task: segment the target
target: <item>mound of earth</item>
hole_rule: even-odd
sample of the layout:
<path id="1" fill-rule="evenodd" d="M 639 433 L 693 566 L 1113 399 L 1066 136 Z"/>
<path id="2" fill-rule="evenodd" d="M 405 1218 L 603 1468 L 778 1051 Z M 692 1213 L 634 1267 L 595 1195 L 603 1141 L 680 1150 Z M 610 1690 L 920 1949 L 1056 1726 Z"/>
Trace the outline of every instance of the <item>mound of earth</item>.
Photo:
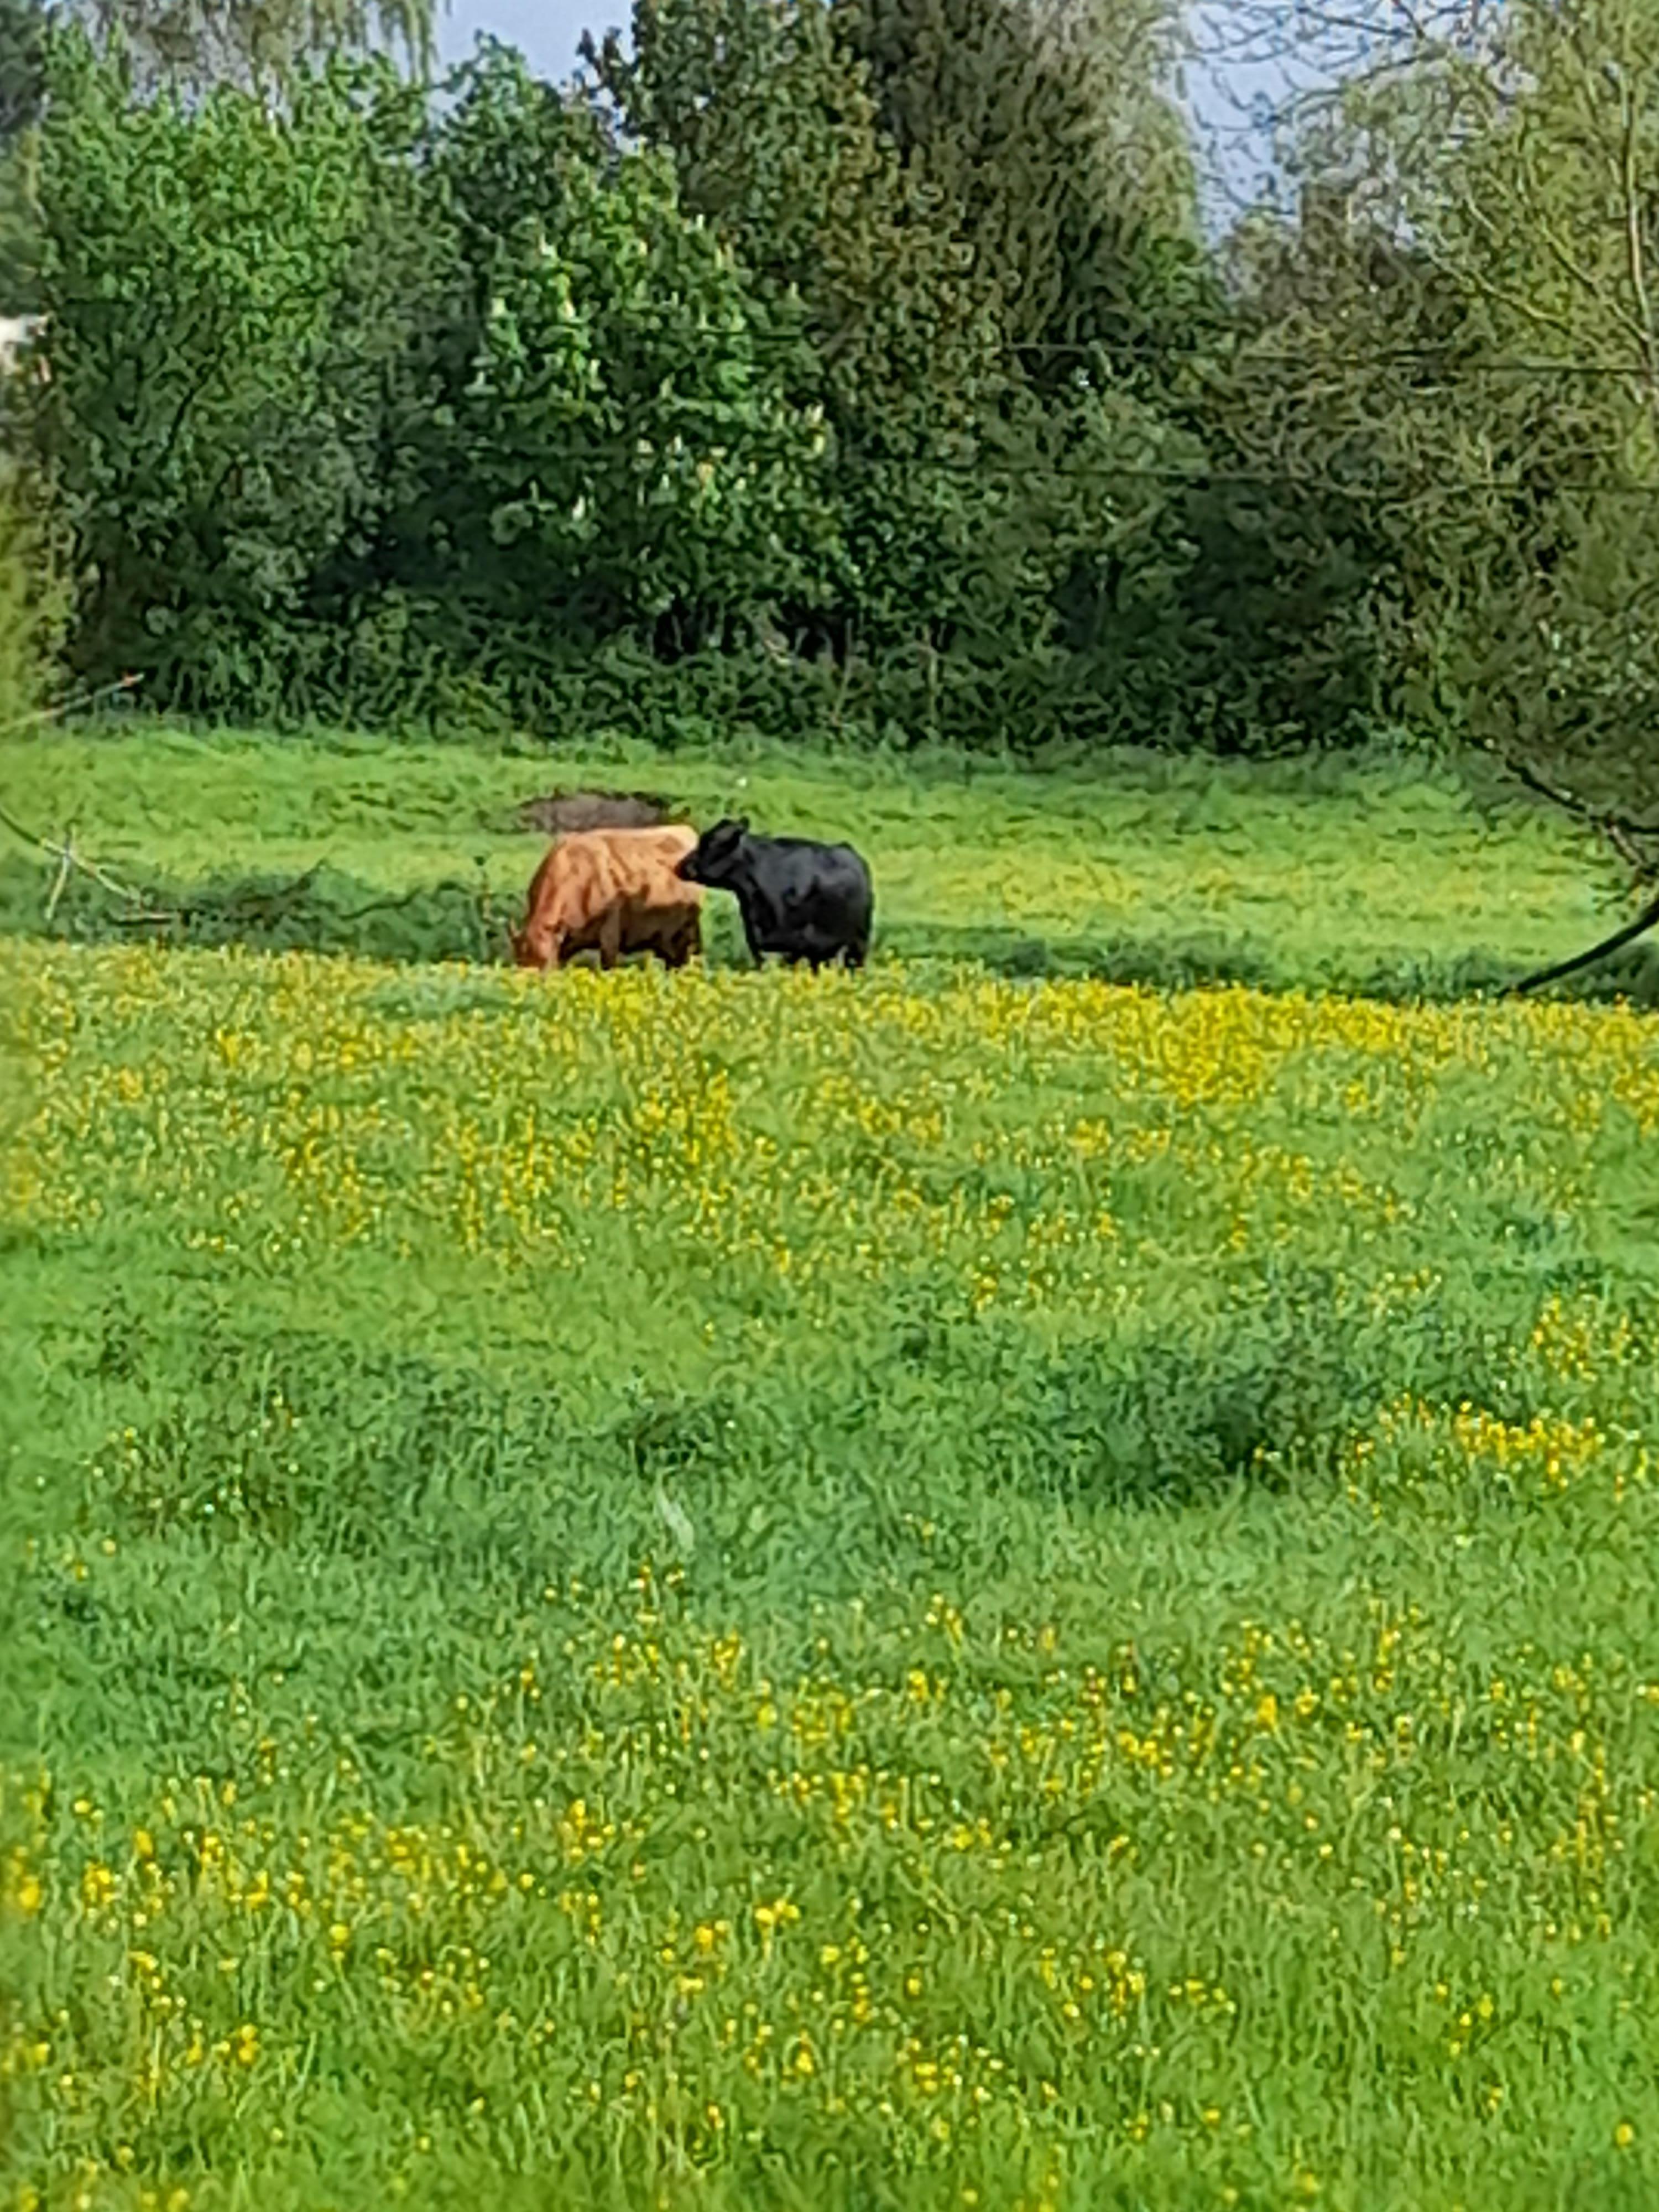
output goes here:
<path id="1" fill-rule="evenodd" d="M 670 801 L 654 794 L 585 791 L 556 791 L 527 801 L 518 809 L 516 818 L 520 827 L 540 830 L 554 836 L 604 829 L 629 829 L 656 826 L 669 818 Z"/>

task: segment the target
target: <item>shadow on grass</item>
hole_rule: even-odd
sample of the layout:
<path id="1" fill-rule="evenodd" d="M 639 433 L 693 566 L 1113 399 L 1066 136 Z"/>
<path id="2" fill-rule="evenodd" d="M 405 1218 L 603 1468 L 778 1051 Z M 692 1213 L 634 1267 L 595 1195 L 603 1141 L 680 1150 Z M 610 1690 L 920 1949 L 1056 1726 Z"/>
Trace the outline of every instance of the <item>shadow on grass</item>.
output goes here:
<path id="1" fill-rule="evenodd" d="M 1285 980 L 1255 953 L 1215 933 L 1125 941 L 1085 934 L 1060 938 L 1035 936 L 1002 925 L 983 927 L 910 924 L 877 933 L 880 951 L 909 960 L 976 963 L 992 973 L 1010 979 L 1096 980 L 1163 988 L 1188 988 L 1204 984 L 1234 983 L 1271 988 Z"/>
<path id="2" fill-rule="evenodd" d="M 301 950 L 404 963 L 505 959 L 510 904 L 489 892 L 480 879 L 453 878 L 398 895 L 324 865 L 299 876 L 247 875 L 181 884 L 154 879 L 133 887 L 143 894 L 137 907 L 82 873 L 73 877 L 48 921 L 42 872 L 27 861 L 0 861 L 0 930 L 92 944 L 148 943 L 210 948 L 238 944 L 261 951 Z"/>
<path id="3" fill-rule="evenodd" d="M 705 1595 L 846 1596 L 897 1574 L 985 1567 L 1033 1513 L 1189 1508 L 1239 1486 L 1273 1493 L 1299 1474 L 1328 1480 L 1341 1439 L 1403 1395 L 1446 1407 L 1468 1401 L 1515 1422 L 1535 1410 L 1519 1351 L 1546 1278 L 1522 1269 L 1498 1286 L 1471 1281 L 1437 1289 L 1386 1317 L 1346 1297 L 1329 1271 L 1273 1263 L 1243 1273 L 1208 1308 L 1139 1341 L 1092 1341 L 1052 1352 L 1018 1323 L 942 1319 L 921 1304 L 870 1346 L 858 1371 L 811 1385 L 783 1376 L 726 1377 L 704 1391 L 659 1391 L 640 1381 L 598 1415 L 580 1415 L 558 1387 L 526 1376 L 511 1388 L 473 1368 L 358 1345 L 303 1327 L 263 1334 L 155 1325 L 114 1296 L 80 1364 L 80 1381 L 100 1392 L 110 1434 L 77 1476 L 79 1524 L 124 1536 L 301 1549 L 337 1558 L 381 1556 L 534 1597 L 550 1560 L 617 1587 L 645 1551 L 669 1541 Z M 934 1532 L 920 1537 L 905 1510 L 924 1503 Z"/>
<path id="4" fill-rule="evenodd" d="M 1528 973 L 1528 967 L 1476 950 L 1398 959 L 1369 968 L 1308 969 L 1210 932 L 1116 940 L 1085 935 L 1044 939 L 1004 927 L 910 925 L 878 933 L 879 950 L 907 959 L 976 962 L 992 973 L 1012 979 L 1083 979 L 1170 990 L 1228 984 L 1279 990 L 1334 991 L 1389 1003 L 1439 1002 L 1496 995 Z M 1536 995 L 1603 1003 L 1623 996 L 1639 1007 L 1659 1007 L 1659 945 L 1638 945 Z"/>
<path id="5" fill-rule="evenodd" d="M 146 942 L 212 948 L 236 944 L 260 952 L 298 950 L 396 963 L 505 963 L 520 897 L 491 893 L 480 875 L 419 886 L 401 896 L 325 864 L 298 877 L 264 875 L 144 884 L 140 908 L 76 872 L 46 919 L 50 873 L 17 856 L 0 860 L 0 932 L 91 944 Z M 1498 994 L 1527 970 L 1477 950 L 1395 960 L 1363 970 L 1310 972 L 1212 931 L 1124 939 L 1084 933 L 1046 938 L 1006 927 L 910 923 L 878 931 L 877 953 L 914 962 L 970 963 L 1007 980 L 1084 979 L 1168 990 L 1232 984 L 1266 989 L 1337 990 L 1389 1003 L 1442 1002 Z M 1659 946 L 1642 941 L 1537 995 L 1589 1002 L 1625 998 L 1641 1009 L 1659 1007 Z M 749 965 L 721 901 L 711 917 L 708 951 L 714 966 Z"/>

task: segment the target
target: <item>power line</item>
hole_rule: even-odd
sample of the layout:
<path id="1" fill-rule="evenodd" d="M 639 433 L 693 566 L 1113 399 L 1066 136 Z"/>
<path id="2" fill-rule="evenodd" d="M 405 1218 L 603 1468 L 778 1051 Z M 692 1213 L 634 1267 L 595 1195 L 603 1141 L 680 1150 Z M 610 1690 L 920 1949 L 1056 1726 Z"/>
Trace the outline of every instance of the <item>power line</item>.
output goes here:
<path id="1" fill-rule="evenodd" d="M 1493 355 L 1457 360 L 1458 345 L 1447 341 L 1349 350 L 1255 346 L 1247 341 L 1206 350 L 1199 338 L 1187 343 L 1156 331 L 1073 338 L 1028 338 L 1004 332 L 988 353 L 1006 358 L 1030 356 L 1076 360 L 1081 367 L 1109 369 L 1115 357 L 1146 354 L 1166 361 L 1173 369 L 1212 368 L 1227 370 L 1255 367 L 1370 368 L 1445 363 L 1450 378 L 1505 375 L 1648 380 L 1647 365 L 1636 361 Z M 809 355 L 824 342 L 822 334 L 753 326 L 738 330 L 713 324 L 635 313 L 617 319 L 629 332 L 700 344 L 723 340 L 758 353 L 772 348 Z M 88 297 L 74 301 L 76 313 L 103 310 L 113 317 L 135 303 Z M 49 361 L 52 351 L 49 330 L 43 351 Z"/>
<path id="2" fill-rule="evenodd" d="M 717 455 L 689 440 L 653 442 L 642 448 L 637 440 L 577 440 L 548 458 L 552 466 L 579 471 L 585 460 L 617 460 L 670 466 L 688 477 L 703 465 L 730 470 L 793 467 L 815 462 L 827 477 L 846 473 L 955 476 L 1031 485 L 1038 481 L 1161 483 L 1203 489 L 1233 487 L 1319 492 L 1332 497 L 1413 505 L 1422 498 L 1421 471 L 1437 468 L 1441 487 L 1457 495 L 1659 497 L 1659 481 L 1649 485 L 1616 478 L 1466 477 L 1446 487 L 1443 467 L 1431 459 L 1419 464 L 1419 481 L 1410 483 L 1348 479 L 1287 471 L 1150 465 L 1063 453 L 1050 459 L 981 453 L 884 455 L 854 451 L 809 456 L 776 440 L 725 447 Z M 526 465 L 525 475 L 534 484 L 538 471 Z"/>

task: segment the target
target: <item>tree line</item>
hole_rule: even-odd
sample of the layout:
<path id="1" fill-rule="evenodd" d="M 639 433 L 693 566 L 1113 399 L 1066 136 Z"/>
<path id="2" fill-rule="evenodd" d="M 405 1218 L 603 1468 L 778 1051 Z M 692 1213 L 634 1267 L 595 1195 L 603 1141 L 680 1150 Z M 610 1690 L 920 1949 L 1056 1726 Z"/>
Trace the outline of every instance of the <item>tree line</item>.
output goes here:
<path id="1" fill-rule="evenodd" d="M 158 703 L 239 717 L 501 715 L 535 723 L 615 706 L 956 739 L 1201 744 L 1234 751 L 1346 742 L 1385 722 L 1419 721 L 1524 758 L 1639 816 L 1659 664 L 1648 615 L 1659 578 L 1659 17 L 1638 0 L 1511 0 L 1398 22 L 1299 112 L 1282 193 L 1218 228 L 1201 220 L 1202 161 L 1175 89 L 1193 34 L 1174 0 L 634 0 L 631 41 L 589 40 L 571 82 L 550 85 L 499 44 L 434 82 L 428 18 L 404 0 L 132 0 L 58 7 L 0 0 L 0 307 L 40 313 L 45 372 L 13 380 L 9 429 L 65 583 L 62 654 L 81 685 L 138 672 Z"/>

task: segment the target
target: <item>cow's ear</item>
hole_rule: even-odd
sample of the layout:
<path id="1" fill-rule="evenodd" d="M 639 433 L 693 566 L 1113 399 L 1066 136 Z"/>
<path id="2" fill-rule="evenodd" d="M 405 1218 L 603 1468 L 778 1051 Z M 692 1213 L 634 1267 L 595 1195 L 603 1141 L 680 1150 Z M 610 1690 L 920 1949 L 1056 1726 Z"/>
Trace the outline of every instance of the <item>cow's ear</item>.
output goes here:
<path id="1" fill-rule="evenodd" d="M 749 817 L 738 817 L 732 825 L 733 831 L 737 836 L 747 836 L 750 827 Z"/>

